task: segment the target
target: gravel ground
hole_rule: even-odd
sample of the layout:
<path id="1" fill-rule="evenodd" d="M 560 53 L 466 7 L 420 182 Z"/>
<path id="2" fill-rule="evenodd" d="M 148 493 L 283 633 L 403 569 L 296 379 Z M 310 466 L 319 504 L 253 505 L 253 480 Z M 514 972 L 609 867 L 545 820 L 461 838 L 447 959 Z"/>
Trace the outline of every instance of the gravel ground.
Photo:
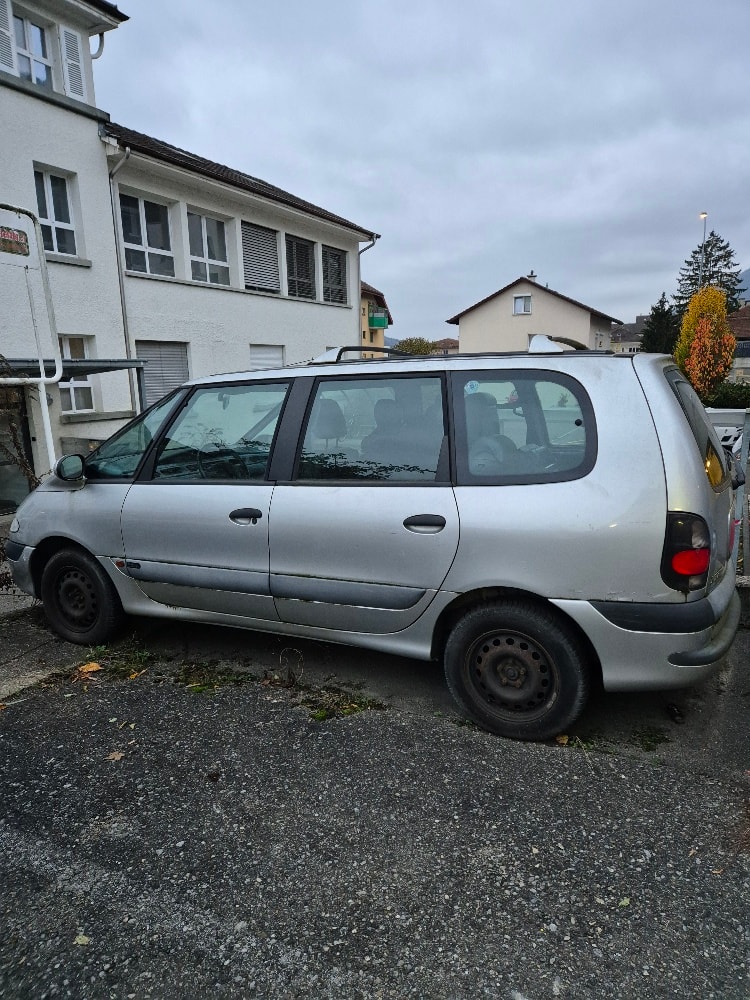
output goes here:
<path id="1" fill-rule="evenodd" d="M 294 689 L 254 682 L 204 689 L 151 680 L 148 672 L 133 680 L 62 679 L 24 692 L 0 713 L 0 758 L 3 762 L 0 828 L 0 996 L 12 998 L 369 998 L 660 998 L 747 999 L 750 994 L 750 832 L 747 811 L 747 761 L 734 761 L 721 773 L 647 752 L 604 744 L 524 745 L 501 740 L 447 718 L 390 707 L 317 722 Z"/>

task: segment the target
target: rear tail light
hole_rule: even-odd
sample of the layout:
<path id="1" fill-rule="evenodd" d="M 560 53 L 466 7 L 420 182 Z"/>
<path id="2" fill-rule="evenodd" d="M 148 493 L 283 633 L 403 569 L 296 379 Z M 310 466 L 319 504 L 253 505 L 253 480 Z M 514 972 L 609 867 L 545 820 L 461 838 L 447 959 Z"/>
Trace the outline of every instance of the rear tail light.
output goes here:
<path id="1" fill-rule="evenodd" d="M 708 480 L 714 489 L 718 489 L 726 479 L 727 475 L 727 466 L 726 461 L 722 459 L 709 442 L 707 446 L 706 455 L 704 466 Z"/>
<path id="2" fill-rule="evenodd" d="M 711 558 L 710 537 L 708 526 L 702 517 L 693 514 L 670 512 L 668 515 L 664 549 L 662 558 L 661 569 L 662 578 L 669 587 L 686 593 L 706 587 Z"/>

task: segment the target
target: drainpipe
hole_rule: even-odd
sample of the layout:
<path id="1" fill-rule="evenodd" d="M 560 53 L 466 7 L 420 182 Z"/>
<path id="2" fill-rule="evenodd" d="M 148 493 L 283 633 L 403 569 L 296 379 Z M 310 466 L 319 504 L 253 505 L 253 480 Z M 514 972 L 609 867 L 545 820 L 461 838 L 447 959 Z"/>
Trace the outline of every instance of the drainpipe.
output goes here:
<path id="1" fill-rule="evenodd" d="M 380 237 L 380 234 L 371 233 L 371 238 L 372 236 L 371 242 L 360 250 L 359 251 L 359 256 L 360 256 L 373 247 Z"/>
<path id="2" fill-rule="evenodd" d="M 34 226 L 37 252 L 47 311 L 55 370 L 51 377 L 46 374 L 44 359 L 44 351 L 40 338 L 28 265 L 24 265 L 24 273 L 39 366 L 39 377 L 0 377 L 0 384 L 24 386 L 35 385 L 39 391 L 39 401 L 45 442 L 51 469 L 54 465 L 56 460 L 46 389 L 46 385 L 59 383 L 63 373 L 63 369 L 51 290 L 49 283 L 44 251 L 43 236 L 38 218 L 30 210 L 7 204 L 0 204 L 1 210 L 28 217 Z"/>
<path id="3" fill-rule="evenodd" d="M 123 154 L 109 171 L 110 196 L 113 226 L 113 233 L 115 241 L 118 279 L 126 358 L 131 359 L 133 355 L 131 348 L 125 295 L 123 263 L 118 232 L 114 177 L 130 158 L 131 152 L 130 147 L 126 147 Z M 140 409 L 140 401 L 136 386 L 136 377 L 133 369 L 128 369 L 128 375 L 131 403 L 131 407 L 134 413 L 138 413 Z"/>
<path id="4" fill-rule="evenodd" d="M 359 252 L 359 257 L 374 246 L 380 237 L 381 234 L 371 233 L 371 242 L 364 247 Z M 361 301 L 361 265 L 360 267 L 359 279 L 360 289 L 360 295 L 358 304 L 357 315 L 358 320 L 357 333 L 358 342 L 361 342 L 362 335 L 360 331 L 359 316 L 359 309 Z M 360 350 L 360 352 L 360 358 L 362 355 Z"/>

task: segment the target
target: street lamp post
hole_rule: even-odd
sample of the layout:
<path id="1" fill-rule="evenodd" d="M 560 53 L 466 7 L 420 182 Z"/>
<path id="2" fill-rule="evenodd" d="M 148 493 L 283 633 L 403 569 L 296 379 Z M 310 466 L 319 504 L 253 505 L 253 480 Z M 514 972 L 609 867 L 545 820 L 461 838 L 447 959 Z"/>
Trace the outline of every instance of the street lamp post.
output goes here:
<path id="1" fill-rule="evenodd" d="M 699 216 L 703 221 L 703 239 L 701 247 L 701 255 L 699 273 L 699 287 L 703 288 L 703 276 L 705 260 L 706 223 L 707 217 L 707 212 L 701 212 Z"/>

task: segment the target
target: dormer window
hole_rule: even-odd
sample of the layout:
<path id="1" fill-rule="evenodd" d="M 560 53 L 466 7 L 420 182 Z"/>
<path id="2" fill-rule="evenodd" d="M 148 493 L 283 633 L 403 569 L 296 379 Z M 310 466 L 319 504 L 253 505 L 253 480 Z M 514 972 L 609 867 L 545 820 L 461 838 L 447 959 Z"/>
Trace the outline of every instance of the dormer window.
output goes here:
<path id="1" fill-rule="evenodd" d="M 20 77 L 48 90 L 52 91 L 52 63 L 49 52 L 46 29 L 28 18 L 13 14 L 13 21 L 18 69 Z"/>
<path id="2" fill-rule="evenodd" d="M 0 0 L 0 70 L 13 75 L 49 93 L 57 92 L 82 101 L 88 101 L 85 59 L 87 55 L 86 43 L 79 31 L 65 25 L 48 21 L 7 0 Z"/>

